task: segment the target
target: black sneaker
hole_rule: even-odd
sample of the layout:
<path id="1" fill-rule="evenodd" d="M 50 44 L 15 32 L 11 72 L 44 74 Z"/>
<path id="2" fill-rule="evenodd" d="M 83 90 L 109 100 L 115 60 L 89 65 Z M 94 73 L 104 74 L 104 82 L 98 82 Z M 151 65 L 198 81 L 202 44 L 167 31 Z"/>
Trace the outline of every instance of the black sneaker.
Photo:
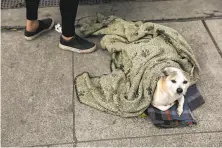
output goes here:
<path id="1" fill-rule="evenodd" d="M 32 40 L 39 36 L 41 34 L 52 29 L 54 26 L 54 21 L 50 18 L 46 18 L 48 19 L 38 20 L 39 22 L 39 26 L 36 30 L 35 32 L 30 32 L 26 30 L 25 31 L 24 33 L 26 41 L 27 40 Z"/>
<path id="2" fill-rule="evenodd" d="M 62 38 L 62 36 L 60 37 L 60 41 L 59 46 L 61 49 L 68 50 L 79 53 L 90 53 L 94 51 L 95 51 L 96 47 L 96 44 L 93 43 L 86 40 L 82 38 L 77 35 L 75 35 L 71 40 L 67 41 Z"/>

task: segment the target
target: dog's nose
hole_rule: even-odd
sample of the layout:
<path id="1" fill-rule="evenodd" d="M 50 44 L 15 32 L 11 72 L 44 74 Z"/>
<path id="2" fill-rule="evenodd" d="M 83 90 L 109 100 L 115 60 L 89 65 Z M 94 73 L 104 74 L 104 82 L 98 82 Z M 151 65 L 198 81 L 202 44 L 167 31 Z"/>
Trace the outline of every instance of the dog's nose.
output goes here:
<path id="1" fill-rule="evenodd" d="M 180 94 L 183 92 L 183 89 L 179 88 L 177 88 L 177 93 Z"/>

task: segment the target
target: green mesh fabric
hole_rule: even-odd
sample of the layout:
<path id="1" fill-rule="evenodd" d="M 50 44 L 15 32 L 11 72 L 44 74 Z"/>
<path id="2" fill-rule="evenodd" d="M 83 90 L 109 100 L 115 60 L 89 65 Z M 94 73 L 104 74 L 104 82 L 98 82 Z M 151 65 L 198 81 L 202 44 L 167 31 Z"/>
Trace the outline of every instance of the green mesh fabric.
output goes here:
<path id="1" fill-rule="evenodd" d="M 99 77 L 95 77 L 91 76 L 86 72 L 76 77 L 75 83 L 78 97 L 81 102 L 92 107 L 105 112 L 123 117 L 129 117 L 138 116 L 144 112 L 148 107 L 150 105 L 157 82 L 162 75 L 163 77 L 163 69 L 166 67 L 175 67 L 183 69 L 187 73 L 191 74 L 192 68 L 194 68 L 192 74 L 191 80 L 193 85 L 198 80 L 200 69 L 192 50 L 188 43 L 185 40 L 178 32 L 171 28 L 161 25 L 153 23 L 133 22 L 124 20 L 120 18 L 112 16 L 107 17 L 100 15 L 83 19 L 78 22 L 81 31 L 85 36 L 90 35 L 105 35 L 101 40 L 101 44 L 102 48 L 108 50 L 112 56 L 111 65 L 111 73 L 107 75 L 102 75 Z"/>

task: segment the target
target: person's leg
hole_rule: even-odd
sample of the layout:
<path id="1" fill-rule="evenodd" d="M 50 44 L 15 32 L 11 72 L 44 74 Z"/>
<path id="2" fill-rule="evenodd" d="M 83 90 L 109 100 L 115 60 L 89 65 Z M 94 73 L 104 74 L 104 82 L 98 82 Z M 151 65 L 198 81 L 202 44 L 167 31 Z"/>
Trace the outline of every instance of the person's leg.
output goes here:
<path id="1" fill-rule="evenodd" d="M 68 40 L 72 38 L 75 34 L 75 21 L 78 7 L 79 1 L 80 0 L 60 0 L 60 9 L 62 20 L 62 34 L 63 38 Z"/>
<path id="2" fill-rule="evenodd" d="M 62 34 L 60 38 L 60 42 L 59 46 L 61 49 L 68 50 L 75 52 L 82 53 L 89 53 L 95 50 L 96 49 L 96 45 L 82 38 L 75 34 L 75 21 L 78 7 L 79 1 L 80 0 L 60 0 L 60 9 L 62 20 Z"/>
<path id="3" fill-rule="evenodd" d="M 26 6 L 26 19 L 27 17 L 26 24 L 26 30 L 32 32 L 36 30 L 38 28 L 39 24 L 38 19 L 37 21 L 38 17 L 38 8 L 40 0 L 25 0 Z"/>
<path id="4" fill-rule="evenodd" d="M 50 18 L 45 19 L 41 20 L 38 20 L 38 8 L 40 0 L 25 0 L 26 6 L 26 19 L 27 17 L 26 24 L 26 29 L 24 35 L 26 40 L 32 40 L 34 39 L 44 32 L 51 30 L 54 26 L 54 21 Z"/>

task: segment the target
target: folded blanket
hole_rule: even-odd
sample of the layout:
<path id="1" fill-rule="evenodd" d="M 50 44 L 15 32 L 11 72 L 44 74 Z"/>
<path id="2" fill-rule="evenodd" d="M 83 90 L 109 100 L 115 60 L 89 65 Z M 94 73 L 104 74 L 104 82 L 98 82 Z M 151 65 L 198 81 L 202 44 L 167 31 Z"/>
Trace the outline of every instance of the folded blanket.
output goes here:
<path id="1" fill-rule="evenodd" d="M 105 112 L 123 117 L 129 117 L 138 116 L 146 110 L 150 104 L 156 87 L 157 82 L 162 75 L 163 77 L 163 69 L 167 67 L 173 67 L 180 68 L 191 75 L 191 83 L 194 84 L 198 79 L 200 70 L 192 49 L 182 36 L 178 32 L 171 28 L 161 25 L 153 23 L 133 22 L 124 20 L 113 16 L 107 17 L 99 15 L 94 17 L 81 19 L 77 24 L 81 27 L 80 30 L 84 35 L 105 35 L 101 41 L 102 48 L 108 50 L 111 54 L 112 58 L 111 65 L 111 73 L 107 75 L 102 75 L 98 77 L 91 77 L 88 73 L 84 73 L 76 77 L 75 82 L 77 95 L 80 101 L 85 104 Z"/>
<path id="2" fill-rule="evenodd" d="M 184 110 L 181 116 L 179 117 L 177 113 L 177 104 L 176 104 L 166 111 L 161 111 L 158 109 L 150 105 L 149 107 L 145 112 L 151 119 L 151 120 L 156 127 L 169 128 L 176 127 L 180 127 L 193 125 L 197 123 L 197 122 L 191 111 L 195 110 L 196 109 L 204 103 L 204 101 L 199 91 L 196 86 L 197 85 L 194 85 L 189 88 L 185 97 L 184 108 Z"/>

